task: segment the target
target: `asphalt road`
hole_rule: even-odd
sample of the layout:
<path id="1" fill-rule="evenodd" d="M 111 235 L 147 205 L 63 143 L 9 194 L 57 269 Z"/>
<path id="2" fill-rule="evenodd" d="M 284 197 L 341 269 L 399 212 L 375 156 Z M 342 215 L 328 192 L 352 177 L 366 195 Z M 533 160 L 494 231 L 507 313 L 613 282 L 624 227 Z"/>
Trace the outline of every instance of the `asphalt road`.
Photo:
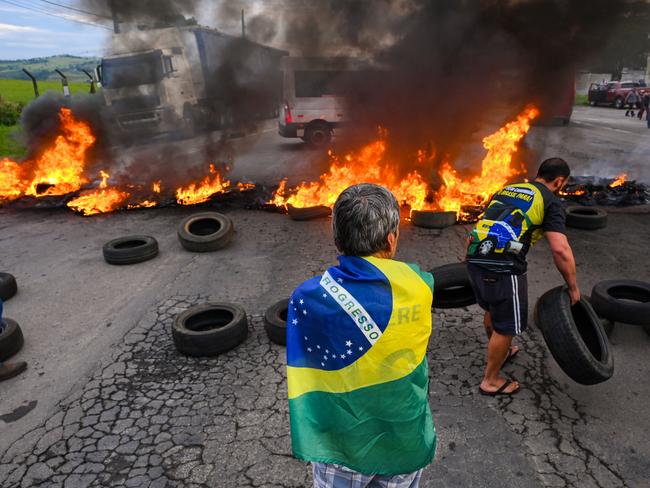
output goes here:
<path id="1" fill-rule="evenodd" d="M 192 254 L 182 250 L 174 232 L 179 221 L 197 209 L 173 208 L 126 212 L 85 219 L 63 210 L 0 210 L 1 270 L 15 273 L 21 291 L 5 305 L 6 314 L 21 323 L 27 342 L 17 358 L 29 361 L 29 370 L 19 377 L 0 384 L 0 486 L 307 486 L 311 480 L 306 465 L 290 458 L 283 349 L 268 342 L 260 319 L 267 306 L 284 297 L 301 281 L 319 273 L 336 260 L 327 220 L 296 223 L 279 214 L 216 207 L 233 218 L 238 233 L 229 247 L 215 254 Z M 485 345 L 477 306 L 452 311 L 434 311 L 434 330 L 430 345 L 431 403 L 439 435 L 438 459 L 425 471 L 422 486 L 514 486 L 645 487 L 650 476 L 650 414 L 647 410 L 650 338 L 639 328 L 619 323 L 611 339 L 617 369 L 612 380 L 589 388 L 575 384 L 562 373 L 548 353 L 538 331 L 532 326 L 520 341 L 523 351 L 509 370 L 526 388 L 514 399 L 490 400 L 477 395 Z M 575 166 L 612 172 L 613 167 L 596 163 L 616 153 L 632 165 L 634 153 L 646 143 L 643 127 L 612 109 L 577 108 L 575 120 L 569 128 L 534 128 L 528 144 L 570 159 Z M 650 265 L 645 244 L 650 240 L 650 219 L 646 212 L 611 214 L 608 228 L 593 232 L 570 230 L 569 236 L 576 254 L 580 284 L 586 294 L 598 280 L 614 278 L 650 279 Z M 193 360 L 175 353 L 169 333 L 172 317 L 190 305 L 211 299 L 240 303 L 249 313 L 251 337 L 236 350 L 212 360 Z M 315 155 L 297 142 L 281 140 L 271 127 L 239 143 L 248 150 L 236 160 L 235 173 L 272 183 L 287 174 L 297 179 L 316 176 Z M 404 222 L 398 258 L 430 267 L 459 260 L 465 228 L 459 225 L 441 232 L 418 229 Z M 162 254 L 151 261 L 134 266 L 112 267 L 101 259 L 101 245 L 110 238 L 133 233 L 151 234 L 159 240 Z M 544 242 L 530 254 L 530 303 L 562 280 L 553 268 Z"/>

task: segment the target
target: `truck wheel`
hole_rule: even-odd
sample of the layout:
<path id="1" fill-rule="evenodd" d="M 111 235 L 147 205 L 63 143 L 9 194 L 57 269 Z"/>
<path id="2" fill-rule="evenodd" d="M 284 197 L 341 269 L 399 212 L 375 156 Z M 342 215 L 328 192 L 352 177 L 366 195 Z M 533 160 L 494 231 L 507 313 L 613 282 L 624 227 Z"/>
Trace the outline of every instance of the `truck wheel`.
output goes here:
<path id="1" fill-rule="evenodd" d="M 319 148 L 327 146 L 331 142 L 332 132 L 329 126 L 325 123 L 315 123 L 308 126 L 305 130 L 303 140 L 309 145 L 314 148 Z"/>
<path id="2" fill-rule="evenodd" d="M 606 381 L 613 375 L 614 367 L 613 356 L 610 350 L 609 340 L 598 316 L 584 296 L 575 306 L 571 306 L 569 295 L 565 285 L 551 289 L 540 297 L 535 308 L 535 322 L 540 330 L 552 355 L 562 370 L 577 383 L 585 385 L 593 385 Z"/>
<path id="3" fill-rule="evenodd" d="M 5 301 L 9 299 L 15 295 L 17 291 L 17 285 L 16 280 L 14 276 L 8 273 L 0 272 L 0 300 Z"/>
<path id="4" fill-rule="evenodd" d="M 204 212 L 189 216 L 183 220 L 179 226 L 177 233 L 181 245 L 187 250 L 193 252 L 211 252 L 219 250 L 229 244 L 234 234 L 234 228 L 231 218 L 216 212 Z"/>
<path id="5" fill-rule="evenodd" d="M 174 344 L 177 350 L 185 355 L 197 357 L 214 356 L 232 349 L 245 340 L 248 335 L 248 322 L 246 314 L 243 308 L 237 305 L 225 303 L 207 303 L 192 307 L 175 318 L 172 327 L 172 336 Z"/>
<path id="6" fill-rule="evenodd" d="M 614 107 L 617 109 L 622 109 L 624 105 L 623 99 L 621 97 L 617 97 L 614 102 Z"/>

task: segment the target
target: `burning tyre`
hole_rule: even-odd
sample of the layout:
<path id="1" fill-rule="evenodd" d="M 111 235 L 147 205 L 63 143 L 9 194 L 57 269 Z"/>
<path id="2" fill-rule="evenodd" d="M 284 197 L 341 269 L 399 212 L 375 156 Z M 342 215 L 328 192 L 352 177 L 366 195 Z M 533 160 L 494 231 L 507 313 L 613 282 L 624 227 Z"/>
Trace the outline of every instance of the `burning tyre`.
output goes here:
<path id="1" fill-rule="evenodd" d="M 608 280 L 596 284 L 592 290 L 591 302 L 598 315 L 611 320 L 635 325 L 650 326 L 650 283 L 632 280 Z"/>
<path id="2" fill-rule="evenodd" d="M 475 304 L 476 298 L 467 271 L 466 262 L 449 264 L 434 268 L 431 272 L 434 278 L 433 308 L 447 309 L 452 308 L 459 308 Z"/>
<path id="3" fill-rule="evenodd" d="M 207 303 L 192 307 L 176 317 L 172 326 L 172 336 L 176 349 L 183 354 L 196 357 L 213 356 L 229 351 L 245 340 L 248 335 L 248 323 L 246 314 L 243 308 L 237 305 L 226 303 Z"/>
<path id="4" fill-rule="evenodd" d="M 23 335 L 20 326 L 14 320 L 7 318 L 3 319 L 5 323 L 5 327 L 0 334 L 0 361 L 6 360 L 13 356 L 20 351 L 24 343 Z"/>
<path id="5" fill-rule="evenodd" d="M 0 272 L 0 300 L 5 301 L 9 299 L 14 296 L 17 292 L 17 284 L 16 280 L 14 276 L 8 273 Z"/>
<path id="6" fill-rule="evenodd" d="M 607 212 L 601 209 L 580 207 L 569 207 L 566 211 L 566 225 L 571 227 L 588 230 L 595 230 L 606 227 L 607 223 Z"/>
<path id="7" fill-rule="evenodd" d="M 454 225 L 456 222 L 456 212 L 450 211 L 444 212 L 422 211 L 413 210 L 411 213 L 411 221 L 414 225 L 425 228 L 438 229 L 442 229 Z"/>
<path id="8" fill-rule="evenodd" d="M 181 245 L 187 250 L 193 252 L 212 252 L 220 249 L 228 245 L 232 239 L 234 232 L 234 226 L 231 219 L 222 214 L 214 212 L 205 212 L 192 215 L 184 219 L 179 226 L 177 234 Z"/>
<path id="9" fill-rule="evenodd" d="M 305 207 L 295 207 L 291 205 L 287 205 L 287 211 L 289 216 L 292 220 L 301 221 L 309 220 L 326 217 L 330 216 L 332 212 L 330 207 L 322 205 L 321 206 Z"/>
<path id="10" fill-rule="evenodd" d="M 103 256 L 107 263 L 117 265 L 124 265 L 140 263 L 152 259 L 157 255 L 159 251 L 158 243 L 154 237 L 142 235 L 135 235 L 131 236 L 127 236 L 115 239 L 108 242 L 103 246 Z"/>
<path id="11" fill-rule="evenodd" d="M 587 299 L 583 297 L 576 305 L 571 306 L 569 295 L 565 285 L 550 290 L 540 297 L 535 308 L 535 322 L 538 326 L 552 355 L 562 370 L 571 378 L 578 383 L 586 385 L 598 384 L 607 380 L 613 375 L 614 366 L 608 338 L 599 318 Z"/>
<path id="12" fill-rule="evenodd" d="M 288 299 L 284 299 L 276 303 L 267 309 L 264 317 L 265 329 L 270 340 L 274 343 L 279 345 L 286 346 L 286 325 L 288 309 Z"/>

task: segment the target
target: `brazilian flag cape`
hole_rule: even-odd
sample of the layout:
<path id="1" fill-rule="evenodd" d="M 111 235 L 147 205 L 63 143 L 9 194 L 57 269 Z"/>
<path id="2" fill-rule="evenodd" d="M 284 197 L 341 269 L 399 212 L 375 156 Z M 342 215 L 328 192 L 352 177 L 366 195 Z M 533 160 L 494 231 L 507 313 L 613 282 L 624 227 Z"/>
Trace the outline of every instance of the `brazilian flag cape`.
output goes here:
<path id="1" fill-rule="evenodd" d="M 302 460 L 338 464 L 364 474 L 396 475 L 413 472 L 431 463 L 435 453 L 436 437 L 428 400 L 428 371 L 426 351 L 431 331 L 431 314 L 433 277 L 415 266 L 388 259 L 340 256 L 340 265 L 329 268 L 323 275 L 307 281 L 295 290 L 290 300 L 287 318 L 287 378 L 293 455 Z"/>

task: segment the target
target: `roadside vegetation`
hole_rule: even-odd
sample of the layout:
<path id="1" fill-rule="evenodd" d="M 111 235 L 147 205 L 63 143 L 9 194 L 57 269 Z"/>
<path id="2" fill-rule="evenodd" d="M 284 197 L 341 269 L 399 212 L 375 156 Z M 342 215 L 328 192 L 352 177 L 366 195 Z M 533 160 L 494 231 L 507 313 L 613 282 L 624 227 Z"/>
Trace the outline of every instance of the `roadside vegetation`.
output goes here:
<path id="1" fill-rule="evenodd" d="M 25 156 L 26 149 L 21 140 L 21 129 L 18 123 L 22 109 L 34 98 L 34 94 L 32 82 L 28 80 L 0 79 L 0 158 L 8 157 L 14 159 L 19 159 Z M 60 81 L 44 81 L 38 83 L 40 95 L 50 91 L 62 92 L 62 86 Z M 70 82 L 70 89 L 72 94 L 88 93 L 89 85 L 85 82 Z"/>
<path id="2" fill-rule="evenodd" d="M 577 94 L 576 92 L 574 103 L 574 105 L 589 105 L 588 99 L 588 95 L 586 94 Z"/>

